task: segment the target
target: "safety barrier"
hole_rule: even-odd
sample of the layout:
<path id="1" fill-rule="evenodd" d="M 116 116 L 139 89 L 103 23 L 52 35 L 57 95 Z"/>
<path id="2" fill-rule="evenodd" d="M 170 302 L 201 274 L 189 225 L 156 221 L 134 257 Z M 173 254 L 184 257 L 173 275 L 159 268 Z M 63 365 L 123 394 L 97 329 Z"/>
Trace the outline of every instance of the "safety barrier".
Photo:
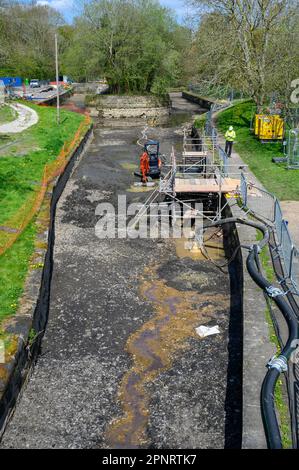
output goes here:
<path id="1" fill-rule="evenodd" d="M 211 110 L 206 113 L 205 134 L 207 134 L 205 135 L 212 136 L 213 129 L 212 120 L 212 112 Z"/>
<path id="2" fill-rule="evenodd" d="M 281 267 L 279 274 L 274 268 L 285 294 L 292 297 L 294 303 L 293 295 L 299 295 L 299 290 L 296 282 L 299 277 L 298 251 L 294 245 L 288 227 L 288 223 L 284 219 L 280 204 L 277 198 L 272 194 L 256 186 L 252 183 L 248 183 L 244 173 L 241 172 L 239 192 L 243 207 L 247 212 L 251 213 L 263 221 L 263 225 L 272 226 L 273 230 L 274 244 L 276 248 L 272 251 L 273 263 L 278 263 Z M 274 393 L 275 383 L 272 378 L 278 371 L 274 368 L 280 365 L 279 358 L 273 358 L 268 365 L 268 371 L 261 390 L 261 400 L 263 419 L 265 424 L 267 416 L 267 425 L 265 425 L 265 430 L 269 448 L 279 448 L 282 446 L 280 437 L 278 443 L 273 441 L 273 435 L 278 439 L 280 433 L 275 411 L 274 398 Z M 289 403 L 289 408 L 291 419 L 293 444 L 298 448 L 299 392 L 298 382 L 299 372 L 298 365 L 294 364 L 293 378 L 287 371 L 287 383 Z M 294 326 L 292 337 L 298 338 L 298 326 L 297 322 L 298 314 L 298 305 L 295 306 L 288 315 L 284 314 L 287 323 Z M 283 354 L 288 358 L 286 354 L 287 342 L 285 346 L 281 341 L 281 336 L 277 322 L 273 321 L 276 334 Z M 280 303 L 284 301 L 280 295 L 274 295 L 273 300 L 278 304 L 278 298 Z M 255 281 L 260 285 L 261 275 L 257 273 Z M 252 263 L 248 263 L 249 257 L 247 260 L 247 267 L 252 267 Z M 219 157 L 223 158 L 223 153 L 219 150 Z M 274 289 L 268 291 L 275 293 Z M 268 419 L 271 414 L 273 419 Z M 258 253 L 256 250 L 256 256 L 258 259 Z M 251 275 L 254 273 L 251 268 Z M 271 312 L 271 302 L 269 307 Z M 289 370 L 293 369 L 289 365 Z M 259 267 L 259 261 L 256 266 Z M 280 289 L 276 289 L 279 293 Z"/>
<path id="3" fill-rule="evenodd" d="M 298 254 L 298 251 L 292 240 L 288 227 L 288 223 L 283 217 L 283 215 L 279 201 L 274 195 L 263 189 L 256 186 L 252 183 L 248 182 L 244 174 L 241 172 L 240 187 L 240 194 L 243 205 L 248 211 L 271 224 L 275 232 L 278 248 L 282 261 L 285 280 L 289 280 L 291 283 L 295 293 L 299 295 L 299 291 L 297 285 L 299 278 L 299 268 L 296 263 Z"/>
<path id="4" fill-rule="evenodd" d="M 288 227 L 288 223 L 284 220 L 279 201 L 276 196 L 248 181 L 243 173 L 241 173 L 240 182 L 240 194 L 243 205 L 248 211 L 269 223 L 273 225 L 276 235 L 279 249 L 283 264 L 285 279 L 291 282 L 296 294 L 299 294 L 299 290 L 297 286 L 296 277 L 299 281 L 299 267 L 296 266 L 299 252 L 293 243 Z M 213 124 L 213 113 L 226 105 L 213 105 L 210 111 L 206 113 L 205 135 L 215 144 L 218 139 L 217 131 Z M 221 172 L 223 176 L 228 176 L 228 158 L 226 152 L 218 145 L 214 145 L 218 150 L 219 161 Z"/>
<path id="5" fill-rule="evenodd" d="M 275 221 L 275 208 L 276 196 L 259 187 L 254 184 L 249 184 L 249 190 L 247 193 L 247 205 L 255 214 L 261 218 L 265 219 L 273 224 Z"/>
<path id="6" fill-rule="evenodd" d="M 293 260 L 295 252 L 295 246 L 294 246 L 288 229 L 288 225 L 286 221 L 284 220 L 283 219 L 281 226 L 281 244 L 280 244 L 283 256 L 284 263 L 286 271 L 286 277 L 292 280 L 293 274 Z"/>
<path id="7" fill-rule="evenodd" d="M 220 146 L 218 147 L 219 157 L 222 166 L 222 170 L 223 176 L 228 176 L 228 158 L 226 153 Z"/>
<path id="8" fill-rule="evenodd" d="M 247 207 L 247 182 L 245 177 L 243 173 L 241 173 L 240 182 L 240 193 L 244 208 L 245 207 Z"/>
<path id="9" fill-rule="evenodd" d="M 45 166 L 40 186 L 25 202 L 13 216 L 2 225 L 10 229 L 7 231 L 0 230 L 0 255 L 3 255 L 14 243 L 21 235 L 37 213 L 39 212 L 50 182 L 63 173 L 66 166 L 72 153 L 78 145 L 91 124 L 91 119 L 87 114 L 81 123 L 71 142 L 66 142 L 63 146 L 56 160 L 50 163 Z"/>
<path id="10" fill-rule="evenodd" d="M 275 204 L 274 215 L 274 219 L 276 231 L 277 239 L 279 245 L 281 245 L 282 235 L 283 214 L 279 201 L 276 198 Z"/>

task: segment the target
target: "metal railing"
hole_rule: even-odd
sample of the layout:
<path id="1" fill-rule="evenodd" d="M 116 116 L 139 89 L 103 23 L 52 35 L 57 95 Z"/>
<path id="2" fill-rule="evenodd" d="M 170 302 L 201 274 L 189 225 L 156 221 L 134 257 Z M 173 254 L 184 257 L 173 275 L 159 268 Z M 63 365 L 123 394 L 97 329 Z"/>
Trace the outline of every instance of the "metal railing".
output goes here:
<path id="1" fill-rule="evenodd" d="M 213 129 L 212 120 L 212 112 L 211 110 L 206 113 L 205 134 L 207 134 L 205 135 L 212 136 Z"/>
<path id="2" fill-rule="evenodd" d="M 243 204 L 244 207 L 247 207 L 247 192 L 248 194 L 247 187 L 247 182 L 245 177 L 243 173 L 241 173 L 240 182 L 240 194 Z"/>
<path id="3" fill-rule="evenodd" d="M 288 148 L 287 152 L 288 156 L 288 168 L 291 169 L 299 169 L 299 128 L 294 129 L 290 130 L 288 138 Z"/>
<path id="4" fill-rule="evenodd" d="M 222 171 L 222 172 L 224 176 L 228 176 L 228 157 L 225 151 L 219 146 L 218 149 L 219 159 L 221 163 Z"/>
<path id="5" fill-rule="evenodd" d="M 292 284 L 293 293 L 299 295 L 299 290 L 297 285 L 299 277 L 299 270 L 297 266 L 296 259 L 298 255 L 298 251 L 292 239 L 288 226 L 288 222 L 284 219 L 279 200 L 272 194 L 262 188 L 257 187 L 255 184 L 248 182 L 244 174 L 241 172 L 240 187 L 240 194 L 243 206 L 248 211 L 271 224 L 274 230 L 280 256 L 282 260 L 284 275 L 284 280 L 288 281 Z"/>
<path id="6" fill-rule="evenodd" d="M 274 268 L 284 292 L 288 296 L 299 295 L 299 291 L 296 280 L 299 279 L 298 251 L 293 242 L 289 230 L 287 221 L 284 219 L 280 204 L 276 196 L 253 184 L 248 182 L 243 172 L 241 172 L 240 179 L 239 193 L 242 201 L 243 207 L 247 212 L 251 213 L 263 222 L 264 225 L 271 226 L 273 235 L 275 241 L 274 256 L 279 259 L 281 268 L 280 273 Z M 299 394 L 298 379 L 299 373 L 299 369 L 298 365 L 294 364 L 294 375 L 293 380 L 288 374 L 287 379 L 288 385 L 289 407 L 292 424 L 293 444 L 298 447 Z M 227 157 L 225 153 L 219 147 L 219 159 L 223 162 L 224 171 L 226 171 Z M 298 308 L 296 304 L 296 314 L 298 319 Z M 213 129 L 212 116 L 210 123 Z M 272 397 L 274 394 L 274 387 L 271 393 Z M 278 332 L 278 340 L 280 335 Z M 212 136 L 213 130 L 211 131 Z M 267 438 L 269 437 L 269 432 Z"/>

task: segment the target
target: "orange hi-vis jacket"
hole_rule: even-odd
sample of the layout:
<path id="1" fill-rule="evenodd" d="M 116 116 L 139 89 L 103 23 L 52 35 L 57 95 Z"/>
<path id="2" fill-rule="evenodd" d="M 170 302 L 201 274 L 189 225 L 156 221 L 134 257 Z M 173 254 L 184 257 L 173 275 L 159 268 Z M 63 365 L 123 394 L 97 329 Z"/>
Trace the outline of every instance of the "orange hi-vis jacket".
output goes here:
<path id="1" fill-rule="evenodd" d="M 149 157 L 147 153 L 148 152 L 143 152 L 143 153 L 140 158 L 140 169 L 142 176 L 143 180 L 146 181 L 146 177 L 150 169 L 149 161 Z"/>

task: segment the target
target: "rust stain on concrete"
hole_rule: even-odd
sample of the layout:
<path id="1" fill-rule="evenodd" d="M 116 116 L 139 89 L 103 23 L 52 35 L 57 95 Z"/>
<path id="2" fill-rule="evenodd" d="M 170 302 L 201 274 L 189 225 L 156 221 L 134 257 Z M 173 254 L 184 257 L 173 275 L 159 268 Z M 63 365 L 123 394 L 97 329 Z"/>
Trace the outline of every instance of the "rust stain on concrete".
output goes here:
<path id="1" fill-rule="evenodd" d="M 196 335 L 195 328 L 201 324 L 208 322 L 219 307 L 227 307 L 228 301 L 226 297 L 221 294 L 209 294 L 192 291 L 180 291 L 167 285 L 165 281 L 158 278 L 157 267 L 152 271 L 147 269 L 140 289 L 141 295 L 145 300 L 153 303 L 156 314 L 128 339 L 126 349 L 132 356 L 133 360 L 132 368 L 123 376 L 118 395 L 124 414 L 110 423 L 106 433 L 106 441 L 109 448 L 136 448 L 146 446 L 147 442 L 146 428 L 149 416 L 149 397 L 145 386 L 157 377 L 161 372 L 170 368 L 177 354 L 189 347 L 188 338 L 201 339 Z"/>

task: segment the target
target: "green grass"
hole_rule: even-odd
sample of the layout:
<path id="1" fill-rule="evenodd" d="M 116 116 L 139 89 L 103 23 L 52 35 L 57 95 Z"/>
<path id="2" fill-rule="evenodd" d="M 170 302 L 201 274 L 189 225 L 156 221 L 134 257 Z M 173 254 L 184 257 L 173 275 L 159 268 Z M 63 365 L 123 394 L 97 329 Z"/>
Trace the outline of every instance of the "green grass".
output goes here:
<path id="1" fill-rule="evenodd" d="M 235 149 L 244 161 L 265 187 L 269 191 L 275 194 L 281 200 L 299 200 L 299 171 L 286 169 L 286 164 L 278 164 L 272 163 L 272 157 L 279 156 L 283 156 L 281 143 L 271 143 L 263 144 L 255 137 L 250 133 L 250 123 L 252 115 L 253 103 L 249 101 L 238 104 L 220 113 L 217 119 L 217 126 L 222 133 L 225 133 L 229 125 L 233 125 L 237 135 Z"/>
<path id="2" fill-rule="evenodd" d="M 0 271 L 0 322 L 4 319 L 16 312 L 18 305 L 18 301 L 23 291 L 25 277 L 28 271 L 29 261 L 34 249 L 34 243 L 36 232 L 36 227 L 34 223 L 31 223 L 19 238 L 9 250 L 1 256 Z"/>
<path id="3" fill-rule="evenodd" d="M 3 225 L 18 209 L 31 194 L 37 189 L 42 177 L 43 171 L 46 164 L 52 161 L 57 157 L 64 142 L 71 140 L 80 123 L 84 118 L 82 115 L 63 110 L 61 110 L 61 126 L 56 125 L 56 110 L 53 108 L 39 107 L 32 104 L 28 105 L 38 111 L 39 117 L 39 123 L 20 134 L 5 136 L 0 137 L 0 225 Z"/>
<path id="4" fill-rule="evenodd" d="M 65 141 L 71 141 L 84 116 L 61 109 L 61 126 L 56 125 L 56 108 L 39 107 L 33 104 L 27 104 L 39 113 L 39 123 L 20 134 L 4 136 L 0 137 L 0 225 L 4 225 L 9 218 L 14 215 L 39 186 L 45 165 L 57 157 Z M 26 229 L 10 249 L 0 256 L 0 321 L 15 313 L 18 307 L 19 299 L 23 291 L 25 279 L 29 268 L 29 263 L 34 251 L 34 243 L 37 229 L 33 221 Z"/>
<path id="5" fill-rule="evenodd" d="M 0 106 L 0 125 L 6 123 L 6 122 L 10 122 L 16 119 L 16 115 L 12 108 L 6 105 L 2 106 Z"/>

